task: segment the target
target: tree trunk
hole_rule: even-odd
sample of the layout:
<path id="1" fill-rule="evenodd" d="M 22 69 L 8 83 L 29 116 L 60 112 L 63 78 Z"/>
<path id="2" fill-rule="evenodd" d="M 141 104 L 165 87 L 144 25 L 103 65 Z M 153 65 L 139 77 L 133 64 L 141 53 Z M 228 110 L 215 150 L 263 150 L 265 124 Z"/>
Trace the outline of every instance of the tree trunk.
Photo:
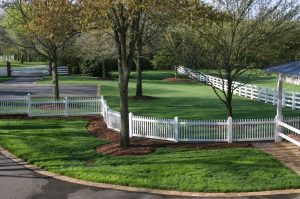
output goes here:
<path id="1" fill-rule="evenodd" d="M 106 75 L 106 71 L 105 60 L 102 60 L 102 76 L 104 80 L 107 76 Z"/>
<path id="2" fill-rule="evenodd" d="M 232 100 L 233 93 L 232 92 L 232 82 L 231 78 L 227 78 L 227 95 L 226 99 L 227 103 L 226 105 L 227 109 L 227 116 L 229 117 L 233 117 L 233 113 Z"/>
<path id="3" fill-rule="evenodd" d="M 51 59 L 50 61 L 49 59 L 48 68 L 49 76 L 52 76 L 52 64 L 53 64 Z"/>
<path id="4" fill-rule="evenodd" d="M 128 106 L 128 85 L 130 72 L 130 68 L 128 60 L 127 50 L 126 33 L 127 32 L 120 32 L 115 34 L 117 34 L 116 40 L 118 52 L 118 60 L 119 82 L 120 104 L 121 123 L 120 140 L 120 145 L 122 148 L 126 148 L 130 146 L 129 135 L 129 118 L 128 113 L 129 115 Z"/>
<path id="5" fill-rule="evenodd" d="M 28 49 L 27 54 L 27 61 L 30 62 L 31 62 L 31 60 L 30 51 Z"/>
<path id="6" fill-rule="evenodd" d="M 139 59 L 137 60 L 136 61 L 136 96 L 140 97 L 143 96 L 142 80 L 142 71 L 140 63 L 140 59 Z"/>
<path id="7" fill-rule="evenodd" d="M 20 63 L 23 64 L 24 64 L 24 54 L 25 53 L 21 52 L 20 57 Z"/>
<path id="8" fill-rule="evenodd" d="M 7 65 L 6 63 L 7 67 L 7 76 L 10 77 L 11 77 L 11 65 L 10 61 L 7 61 Z"/>
<path id="9" fill-rule="evenodd" d="M 136 64 L 136 96 L 140 97 L 143 96 L 142 81 L 142 75 L 141 60 L 139 53 L 138 54 L 135 62 Z"/>
<path id="10" fill-rule="evenodd" d="M 143 40 L 142 33 L 139 33 L 137 37 L 138 37 L 136 43 L 136 58 L 135 62 L 136 66 L 136 96 L 140 97 L 143 96 L 142 79 L 142 71 L 141 60 L 143 44 Z M 142 31 L 139 23 L 138 22 L 136 29 L 137 27 L 137 30 Z"/>
<path id="11" fill-rule="evenodd" d="M 59 100 L 60 99 L 59 88 L 59 81 L 58 76 L 57 65 L 57 61 L 56 54 L 53 58 L 52 65 L 52 75 L 53 91 L 53 95 L 56 100 Z"/>
<path id="12" fill-rule="evenodd" d="M 119 84 L 120 100 L 120 104 L 121 122 L 121 129 L 120 138 L 121 136 L 120 142 L 120 146 L 126 148 L 130 146 L 129 137 L 129 118 L 128 113 L 129 115 L 128 106 L 128 79 L 129 79 L 128 75 L 119 73 Z"/>

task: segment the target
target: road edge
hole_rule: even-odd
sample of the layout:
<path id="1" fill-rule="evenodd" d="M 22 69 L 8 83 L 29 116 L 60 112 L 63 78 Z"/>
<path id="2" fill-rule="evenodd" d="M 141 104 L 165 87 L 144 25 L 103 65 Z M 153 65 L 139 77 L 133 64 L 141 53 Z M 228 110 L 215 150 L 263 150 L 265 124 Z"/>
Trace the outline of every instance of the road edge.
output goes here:
<path id="1" fill-rule="evenodd" d="M 47 171 L 42 169 L 23 160 L 17 157 L 5 149 L 0 146 L 0 153 L 8 158 L 29 169 L 37 173 L 45 176 L 72 183 L 99 188 L 110 189 L 122 191 L 136 192 L 143 193 L 171 196 L 197 197 L 222 197 L 226 198 L 239 197 L 267 196 L 277 195 L 300 194 L 300 189 L 273 190 L 273 191 L 249 192 L 241 192 L 235 193 L 231 192 L 225 193 L 216 193 L 194 192 L 184 192 L 178 191 L 162 190 L 145 188 L 131 187 L 110 184 L 100 183 L 91 182 L 83 180 L 76 179 L 71 177 L 65 176 Z"/>

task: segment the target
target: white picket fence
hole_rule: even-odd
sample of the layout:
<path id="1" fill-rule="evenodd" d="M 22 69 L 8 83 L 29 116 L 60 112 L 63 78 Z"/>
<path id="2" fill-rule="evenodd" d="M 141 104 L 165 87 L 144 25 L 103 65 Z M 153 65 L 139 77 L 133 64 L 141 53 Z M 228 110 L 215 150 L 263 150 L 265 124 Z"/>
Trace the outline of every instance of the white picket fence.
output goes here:
<path id="1" fill-rule="evenodd" d="M 133 115 L 133 113 L 129 113 L 129 127 L 130 137 L 140 137 L 165 140 L 177 142 L 228 142 L 230 143 L 234 141 L 271 141 L 275 140 L 275 128 L 276 122 L 274 118 L 264 119 L 248 119 L 232 120 L 232 118 L 228 118 L 228 120 L 192 120 L 180 119 L 176 117 L 172 119 L 137 116 Z M 120 117 L 120 113 L 113 110 L 108 106 L 106 101 L 101 97 L 101 112 L 107 124 L 108 128 L 120 131 L 121 120 Z M 292 118 L 285 118 L 284 121 L 288 124 L 297 128 L 300 128 L 300 117 L 294 117 Z M 287 130 L 283 133 L 293 133 Z"/>
<path id="2" fill-rule="evenodd" d="M 239 96 L 266 103 L 270 103 L 276 106 L 277 102 L 277 96 L 278 98 L 277 90 L 258 86 L 250 84 L 245 84 L 238 82 L 233 82 L 233 93 Z M 221 90 L 227 90 L 227 81 L 216 77 L 204 74 L 182 66 L 181 66 L 177 68 L 179 74 L 187 76 L 192 79 L 208 84 L 217 88 Z M 293 109 L 300 109 L 300 93 L 283 91 L 282 102 L 283 107 L 289 107 Z"/>
<path id="3" fill-rule="evenodd" d="M 27 114 L 31 117 L 40 116 L 79 116 L 86 115 L 101 114 L 100 105 L 100 98 L 78 97 L 66 98 L 58 100 L 42 98 L 31 98 L 30 93 L 26 96 L 18 96 L 0 97 L 0 114 Z"/>
<path id="4" fill-rule="evenodd" d="M 130 137 L 140 137 L 165 140 L 177 142 L 220 142 L 247 141 L 254 141 L 275 140 L 275 128 L 276 122 L 273 118 L 269 119 L 252 119 L 232 120 L 232 117 L 227 120 L 187 120 L 176 117 L 172 119 L 137 116 L 129 112 L 129 127 Z M 120 132 L 121 122 L 120 113 L 111 109 L 103 97 L 99 98 L 66 98 L 59 100 L 37 98 L 33 98 L 29 95 L 22 97 L 10 97 L 0 98 L 0 114 L 27 114 L 32 117 L 37 116 L 65 116 L 102 115 L 108 127 Z M 300 128 L 300 117 L 286 118 L 282 121 L 298 129 Z M 294 133 L 286 128 L 283 133 L 287 134 Z"/>

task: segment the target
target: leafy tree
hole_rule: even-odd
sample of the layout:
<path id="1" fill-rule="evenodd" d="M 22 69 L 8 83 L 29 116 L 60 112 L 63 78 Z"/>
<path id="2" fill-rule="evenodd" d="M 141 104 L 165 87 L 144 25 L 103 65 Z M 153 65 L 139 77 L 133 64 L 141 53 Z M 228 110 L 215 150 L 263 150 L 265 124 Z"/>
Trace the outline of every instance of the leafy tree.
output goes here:
<path id="1" fill-rule="evenodd" d="M 72 41 L 73 37 L 78 33 L 76 24 L 77 8 L 73 1 L 63 0 L 33 0 L 29 1 L 23 0 L 15 0 L 13 1 L 5 1 L 2 4 L 5 9 L 6 13 L 14 19 L 14 24 L 20 27 L 25 34 L 26 38 L 30 41 L 31 46 L 41 55 L 48 59 L 52 66 L 53 92 L 55 99 L 59 99 L 59 87 L 57 69 L 58 61 L 60 56 L 64 50 Z"/>
<path id="2" fill-rule="evenodd" d="M 121 123 L 121 134 L 120 145 L 123 147 L 129 147 L 129 134 L 128 111 L 128 84 L 130 72 L 132 67 L 135 55 L 137 43 L 142 37 L 142 25 L 141 21 L 144 16 L 150 16 L 155 10 L 162 15 L 156 15 L 156 18 L 166 19 L 179 18 L 189 11 L 197 1 L 184 1 L 178 0 L 164 1 L 152 0 L 154 1 L 142 0 L 81 0 L 80 2 L 82 10 L 81 14 L 84 27 L 89 29 L 110 30 L 113 34 L 118 56 L 119 85 L 120 101 Z M 200 9 L 204 17 L 206 9 Z M 144 42 L 139 41 L 140 45 Z M 141 49 L 139 45 L 137 49 Z"/>
<path id="3" fill-rule="evenodd" d="M 102 78 L 107 78 L 108 70 L 106 66 L 105 61 L 110 59 L 115 58 L 116 50 L 114 44 L 114 42 L 110 34 L 110 33 L 95 31 L 89 31 L 91 32 L 84 33 L 77 39 L 74 46 L 77 50 L 80 58 L 81 58 L 83 62 L 87 62 L 96 64 L 97 65 L 102 65 Z"/>
<path id="4" fill-rule="evenodd" d="M 210 22 L 207 26 L 203 26 L 203 20 L 196 20 L 187 22 L 199 35 L 199 40 L 203 48 L 201 57 L 206 65 L 217 69 L 215 75 L 222 79 L 223 89 L 219 89 L 212 87 L 218 97 L 226 106 L 228 116 L 233 116 L 232 98 L 233 93 L 237 86 L 233 85 L 233 81 L 237 80 L 239 76 L 259 65 L 260 58 L 265 52 L 264 48 L 275 41 L 279 42 L 282 37 L 299 27 L 299 7 L 300 3 L 298 1 L 272 0 L 234 0 L 230 1 L 224 0 L 217 0 L 212 5 L 225 17 L 220 17 Z"/>

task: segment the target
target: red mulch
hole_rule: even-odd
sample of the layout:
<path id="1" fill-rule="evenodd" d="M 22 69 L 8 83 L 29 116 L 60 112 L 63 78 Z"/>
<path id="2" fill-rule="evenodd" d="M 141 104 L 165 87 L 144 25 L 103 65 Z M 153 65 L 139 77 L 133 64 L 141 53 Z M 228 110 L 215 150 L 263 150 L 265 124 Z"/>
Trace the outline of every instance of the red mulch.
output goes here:
<path id="1" fill-rule="evenodd" d="M 288 134 L 287 136 L 299 142 L 300 142 L 300 137 L 296 135 L 292 134 Z"/>
<path id="2" fill-rule="evenodd" d="M 128 98 L 132 100 L 152 100 L 159 99 L 157 97 L 147 96 L 129 96 Z"/>
<path id="3" fill-rule="evenodd" d="M 176 82 L 174 83 L 179 82 L 190 82 L 190 80 L 182 78 L 176 77 L 178 78 L 167 78 L 160 81 L 167 82 Z"/>
<path id="4" fill-rule="evenodd" d="M 235 143 L 231 144 L 223 143 L 176 143 L 168 141 L 159 140 L 142 138 L 137 138 L 135 137 L 130 139 L 130 147 L 125 149 L 120 147 L 119 142 L 119 133 L 112 130 L 108 129 L 102 117 L 90 117 L 88 128 L 92 134 L 98 138 L 111 142 L 108 144 L 99 146 L 95 149 L 99 153 L 115 156 L 122 156 L 143 155 L 148 154 L 154 152 L 158 149 L 167 147 L 172 148 L 211 149 L 242 147 L 252 147 L 252 143 Z"/>

